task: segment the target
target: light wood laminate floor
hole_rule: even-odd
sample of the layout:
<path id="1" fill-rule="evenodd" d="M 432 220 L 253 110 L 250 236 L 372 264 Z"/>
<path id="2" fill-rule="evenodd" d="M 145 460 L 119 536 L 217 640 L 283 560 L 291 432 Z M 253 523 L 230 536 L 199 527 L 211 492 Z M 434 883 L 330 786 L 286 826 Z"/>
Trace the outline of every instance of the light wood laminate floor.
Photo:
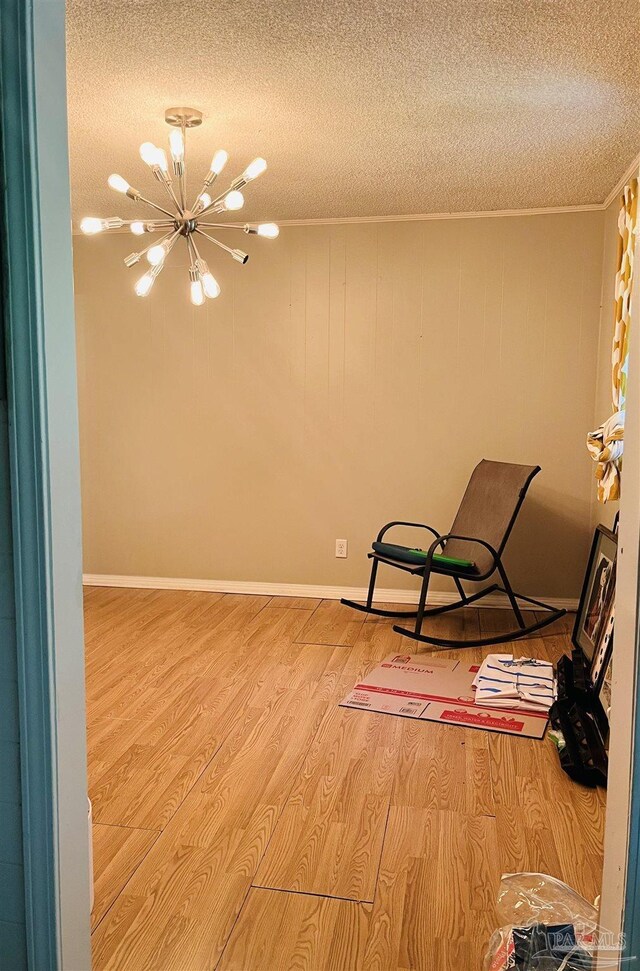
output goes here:
<path id="1" fill-rule="evenodd" d="M 387 654 L 418 649 L 392 631 L 392 621 L 367 617 L 331 601 L 90 587 L 85 594 L 90 795 L 93 803 L 96 900 L 93 915 L 93 971 L 396 971 L 479 971 L 489 936 L 495 926 L 494 902 L 501 872 L 548 871 L 592 900 L 600 889 L 605 802 L 603 792 L 577 787 L 561 772 L 551 740 L 536 741 L 340 708 L 337 704 L 358 679 Z M 511 619 L 506 611 L 468 609 L 462 617 L 434 619 L 430 628 L 446 633 L 500 630 Z M 569 646 L 568 623 L 526 643 L 526 652 L 555 660 Z M 464 655 L 479 660 L 487 651 L 471 650 Z"/>

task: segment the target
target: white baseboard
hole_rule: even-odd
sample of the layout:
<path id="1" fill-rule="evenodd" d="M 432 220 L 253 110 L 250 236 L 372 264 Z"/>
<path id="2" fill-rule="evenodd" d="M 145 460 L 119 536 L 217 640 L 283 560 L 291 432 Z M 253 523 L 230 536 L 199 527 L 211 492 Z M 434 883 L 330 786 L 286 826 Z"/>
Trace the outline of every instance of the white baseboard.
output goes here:
<path id="1" fill-rule="evenodd" d="M 114 575 L 84 574 L 83 581 L 86 586 L 96 586 L 149 589 L 199 591 L 236 594 L 331 599 L 336 600 L 343 598 L 359 601 L 366 600 L 367 587 L 345 587 L 299 584 L 271 583 L 255 581 L 212 580 L 196 579 Z M 405 604 L 416 604 L 418 599 L 418 590 L 377 588 L 375 601 Z M 458 598 L 457 593 L 434 591 L 429 593 L 429 604 L 437 606 L 454 603 Z M 506 608 L 510 605 L 503 594 L 493 593 L 477 603 L 477 607 L 491 607 Z M 547 603 L 555 608 L 561 608 L 571 611 L 577 611 L 578 601 L 573 598 L 546 598 Z M 522 601 L 523 608 L 528 605 Z M 542 596 L 537 600 L 545 600 Z"/>

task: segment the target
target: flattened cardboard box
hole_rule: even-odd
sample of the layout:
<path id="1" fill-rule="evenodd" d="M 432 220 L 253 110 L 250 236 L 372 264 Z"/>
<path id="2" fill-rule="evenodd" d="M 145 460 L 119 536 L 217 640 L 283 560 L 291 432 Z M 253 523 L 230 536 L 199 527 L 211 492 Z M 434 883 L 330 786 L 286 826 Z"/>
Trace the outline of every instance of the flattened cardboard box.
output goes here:
<path id="1" fill-rule="evenodd" d="M 459 660 L 448 660 L 420 655 L 390 655 L 357 684 L 342 702 L 341 706 L 399 715 L 405 717 L 471 727 L 497 732 L 541 739 L 544 735 L 548 719 L 545 713 L 503 708 L 498 709 L 476 704 L 472 682 L 480 666 Z"/>

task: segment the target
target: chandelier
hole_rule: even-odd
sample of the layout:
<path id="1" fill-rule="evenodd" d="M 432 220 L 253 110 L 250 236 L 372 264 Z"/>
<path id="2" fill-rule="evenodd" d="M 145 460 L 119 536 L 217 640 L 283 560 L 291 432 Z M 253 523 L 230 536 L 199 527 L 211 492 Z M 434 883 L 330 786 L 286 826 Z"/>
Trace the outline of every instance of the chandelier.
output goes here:
<path id="1" fill-rule="evenodd" d="M 145 256 L 150 268 L 135 282 L 135 294 L 144 297 L 149 293 L 175 244 L 182 238 L 188 251 L 191 302 L 198 307 L 205 303 L 205 298 L 216 298 L 220 292 L 220 287 L 201 254 L 198 243 L 205 239 L 219 247 L 240 264 L 246 264 L 249 257 L 242 249 L 229 247 L 206 230 L 240 230 L 247 234 L 273 239 L 279 235 L 279 227 L 272 222 L 255 225 L 207 221 L 242 208 L 244 199 L 241 189 L 264 172 L 268 165 L 262 157 L 255 158 L 238 177 L 233 180 L 225 191 L 213 198 L 209 191 L 227 163 L 228 153 L 221 149 L 215 152 L 201 188 L 192 205 L 187 205 L 186 130 L 202 124 L 202 112 L 188 108 L 170 108 L 165 113 L 165 121 L 173 128 L 169 136 L 172 176 L 165 151 L 146 141 L 140 147 L 140 156 L 166 191 L 172 207 L 168 209 L 147 198 L 118 174 L 111 174 L 107 185 L 137 203 L 144 203 L 155 211 L 152 219 L 125 220 L 118 217 L 105 218 L 85 217 L 80 224 L 81 231 L 88 235 L 127 228 L 139 238 L 149 234 L 163 234 L 162 238 L 123 259 L 127 267 L 136 266 Z"/>

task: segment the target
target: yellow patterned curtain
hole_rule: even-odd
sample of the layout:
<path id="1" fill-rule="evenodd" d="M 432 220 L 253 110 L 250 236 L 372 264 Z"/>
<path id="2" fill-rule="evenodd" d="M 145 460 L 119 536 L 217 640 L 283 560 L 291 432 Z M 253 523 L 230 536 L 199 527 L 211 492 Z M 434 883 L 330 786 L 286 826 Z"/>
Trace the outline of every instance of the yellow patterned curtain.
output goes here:
<path id="1" fill-rule="evenodd" d="M 618 223 L 618 257 L 614 301 L 615 319 L 612 355 L 612 396 L 613 414 L 595 431 L 587 436 L 587 446 L 597 464 L 596 471 L 598 501 L 604 502 L 620 498 L 620 475 L 622 463 L 630 324 L 630 305 L 633 279 L 635 236 L 638 212 L 638 179 L 633 179 L 624 189 Z"/>

